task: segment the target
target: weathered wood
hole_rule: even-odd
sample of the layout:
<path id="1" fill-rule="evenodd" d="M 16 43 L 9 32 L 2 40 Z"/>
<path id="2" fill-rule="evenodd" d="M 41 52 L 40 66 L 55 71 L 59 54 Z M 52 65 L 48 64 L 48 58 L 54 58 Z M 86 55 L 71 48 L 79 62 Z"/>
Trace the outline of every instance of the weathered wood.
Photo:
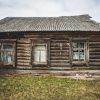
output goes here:
<path id="1" fill-rule="evenodd" d="M 100 66 L 100 34 L 94 34 L 88 31 L 86 35 L 85 32 L 75 32 L 77 33 L 71 32 L 27 32 L 25 33 L 16 35 L 11 37 L 15 39 L 12 41 L 10 35 L 9 36 L 5 34 L 4 36 L 4 33 L 2 37 L 0 34 L 1 37 L 0 38 L 6 38 L 4 39 L 0 39 L 2 41 L 6 41 L 6 40 L 11 42 L 16 42 L 16 55 L 15 53 L 16 59 L 16 67 L 20 67 L 20 66 L 24 68 L 30 67 L 30 66 L 34 68 L 33 61 L 32 44 L 32 40 L 34 43 L 39 41 L 41 44 L 43 39 L 46 43 L 47 41 L 48 47 L 47 52 L 48 52 L 47 56 L 48 66 L 51 67 L 70 67 L 72 66 L 71 63 L 73 59 L 70 57 L 72 57 L 71 48 L 72 50 L 71 40 L 69 40 L 73 38 L 75 39 L 86 40 L 88 48 L 86 48 L 87 52 L 89 51 L 89 59 L 84 63 L 79 64 L 81 63 L 79 62 L 80 63 L 75 62 L 73 65 L 73 67 L 75 63 L 75 66 L 82 65 L 84 65 L 86 68 L 87 66 L 85 63 L 87 62 L 89 63 L 89 67 L 94 66 Z M 80 34 L 83 33 L 85 34 Z"/>

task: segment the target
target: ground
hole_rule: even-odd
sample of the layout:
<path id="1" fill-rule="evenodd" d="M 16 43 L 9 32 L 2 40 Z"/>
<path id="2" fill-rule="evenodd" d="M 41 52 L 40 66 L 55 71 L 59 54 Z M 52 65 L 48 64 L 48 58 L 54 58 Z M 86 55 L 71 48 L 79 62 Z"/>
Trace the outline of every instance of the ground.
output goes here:
<path id="1" fill-rule="evenodd" d="M 13 75 L 7 76 L 2 75 L 1 77 L 0 75 L 0 100 L 58 100 L 56 99 L 61 100 L 100 100 L 100 80 L 78 80 L 69 78 L 65 78 L 50 76 L 44 75 L 46 76 L 41 75 L 43 76 L 26 75 Z"/>

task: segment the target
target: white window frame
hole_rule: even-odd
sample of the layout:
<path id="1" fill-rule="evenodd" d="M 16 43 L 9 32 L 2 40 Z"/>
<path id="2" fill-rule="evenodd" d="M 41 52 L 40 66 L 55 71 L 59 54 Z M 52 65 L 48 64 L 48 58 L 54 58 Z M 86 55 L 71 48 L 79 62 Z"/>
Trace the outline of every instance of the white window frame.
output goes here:
<path id="1" fill-rule="evenodd" d="M 47 63 L 47 43 L 34 43 L 34 45 L 32 50 L 33 54 L 32 52 L 33 60 L 33 64 L 38 65 L 46 65 Z M 34 52 L 35 48 L 35 46 L 42 46 L 40 45 L 45 45 L 46 47 L 46 62 L 37 62 L 34 60 L 35 54 L 34 55 L 35 50 Z"/>

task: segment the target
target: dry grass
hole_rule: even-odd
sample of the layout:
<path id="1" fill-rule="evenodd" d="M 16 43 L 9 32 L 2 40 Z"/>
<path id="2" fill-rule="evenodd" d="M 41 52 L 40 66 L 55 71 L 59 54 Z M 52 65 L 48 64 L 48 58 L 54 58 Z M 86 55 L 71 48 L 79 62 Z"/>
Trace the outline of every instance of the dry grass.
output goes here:
<path id="1" fill-rule="evenodd" d="M 89 81 L 83 80 L 77 80 L 65 78 L 60 78 L 49 76 L 41 76 L 25 75 L 22 75 L 18 76 L 0 76 L 0 100 L 58 100 L 56 99 L 61 100 L 100 100 L 100 81 L 98 80 L 93 80 Z"/>

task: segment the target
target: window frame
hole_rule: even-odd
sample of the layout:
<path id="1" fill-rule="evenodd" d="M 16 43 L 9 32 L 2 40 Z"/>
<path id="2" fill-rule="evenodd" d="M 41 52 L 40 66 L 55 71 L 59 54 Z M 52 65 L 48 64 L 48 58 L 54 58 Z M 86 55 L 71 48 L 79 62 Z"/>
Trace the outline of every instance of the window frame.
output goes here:
<path id="1" fill-rule="evenodd" d="M 72 42 L 72 59 L 76 61 L 85 61 L 86 59 L 86 43 L 83 41 L 76 41 Z M 73 43 L 76 43 L 78 45 L 81 43 L 83 43 L 83 47 L 73 47 Z M 77 52 L 78 54 L 78 59 L 74 59 L 74 53 Z M 80 54 L 82 51 L 84 55 L 83 54 L 83 59 L 80 58 Z"/>
<path id="2" fill-rule="evenodd" d="M 39 40 L 35 39 L 37 40 L 31 40 L 31 45 L 32 43 L 31 48 L 31 65 L 34 66 L 39 66 L 37 67 L 44 65 L 44 67 L 47 66 L 49 67 L 50 65 L 50 40 L 48 39 L 37 39 Z M 34 47 L 37 45 L 39 45 L 40 43 L 41 45 L 44 44 L 46 45 L 46 55 L 47 53 L 46 58 L 46 63 L 38 63 L 34 62 L 34 53 L 33 55 L 34 51 Z"/>
<path id="3" fill-rule="evenodd" d="M 84 64 L 88 66 L 89 60 L 89 51 L 88 40 L 90 39 L 86 38 L 71 38 L 70 41 L 70 62 L 73 67 L 74 63 L 76 65 L 84 65 Z M 84 43 L 84 60 L 75 60 L 77 61 L 73 60 L 73 43 L 75 42 L 78 43 L 76 42 L 83 43 Z"/>
<path id="4" fill-rule="evenodd" d="M 33 52 L 34 53 L 35 46 L 43 46 L 43 44 L 46 48 L 46 62 L 40 62 L 42 61 L 36 62 L 34 59 L 35 55 L 33 53 L 32 57 L 33 55 L 33 63 L 36 64 L 42 64 L 40 65 L 45 64 L 47 64 L 47 44 L 45 43 L 35 43 L 33 49 L 32 53 Z M 41 51 L 42 51 L 42 50 L 41 49 Z"/>
<path id="5" fill-rule="evenodd" d="M 0 44 L 3 46 L 9 44 L 7 45 L 12 45 L 13 49 L 13 50 L 8 49 L 6 50 L 2 48 L 4 47 L 1 47 L 0 52 L 12 52 L 13 56 L 13 60 L 12 63 L 7 63 L 3 61 L 0 62 L 0 65 L 7 66 L 11 65 L 11 66 L 15 67 L 16 65 L 16 61 L 15 63 L 16 59 L 16 39 L 0 39 Z"/>

